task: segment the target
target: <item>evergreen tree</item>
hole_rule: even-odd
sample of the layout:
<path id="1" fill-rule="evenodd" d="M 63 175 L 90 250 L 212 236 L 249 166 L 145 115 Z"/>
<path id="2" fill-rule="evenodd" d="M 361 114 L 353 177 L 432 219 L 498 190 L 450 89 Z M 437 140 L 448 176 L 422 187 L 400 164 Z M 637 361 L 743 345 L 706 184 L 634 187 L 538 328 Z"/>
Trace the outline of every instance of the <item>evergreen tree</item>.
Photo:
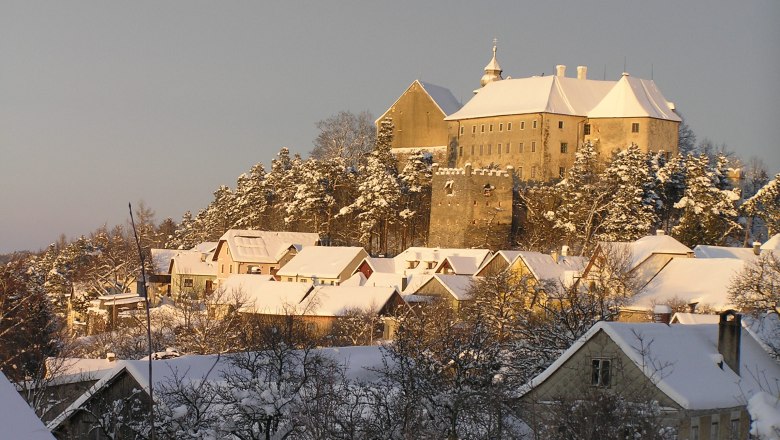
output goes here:
<path id="1" fill-rule="evenodd" d="M 646 235 L 655 223 L 655 209 L 658 203 L 658 198 L 653 189 L 654 183 L 645 156 L 637 145 L 633 144 L 625 150 L 618 152 L 613 160 L 604 172 L 604 178 L 607 190 L 611 196 L 602 225 L 601 238 L 606 241 L 633 241 Z"/>
<path id="2" fill-rule="evenodd" d="M 687 169 L 686 187 L 683 198 L 673 206 L 682 210 L 682 214 L 678 225 L 672 229 L 673 234 L 678 240 L 691 247 L 697 244 L 718 245 L 726 245 L 730 236 L 740 230 L 741 226 L 736 222 L 737 214 L 736 203 L 739 198 L 738 192 L 734 190 L 722 190 L 717 187 L 719 180 L 715 171 L 708 166 L 708 157 L 703 154 L 699 156 L 688 156 L 686 160 Z"/>
<path id="3" fill-rule="evenodd" d="M 431 171 L 432 159 L 430 154 L 419 152 L 408 156 L 405 166 L 399 175 L 402 197 L 399 208 L 402 208 L 399 214 L 401 226 L 401 238 L 400 249 L 406 249 L 409 244 L 414 244 L 418 237 L 423 237 L 427 234 L 431 205 L 431 182 L 432 176 Z M 424 243 L 424 238 L 419 242 Z"/>
<path id="4" fill-rule="evenodd" d="M 763 220 L 767 228 L 770 237 L 776 234 L 780 233 L 780 174 L 777 174 L 774 179 L 770 181 L 760 189 L 741 206 L 741 210 L 750 217 L 757 217 Z"/>
<path id="5" fill-rule="evenodd" d="M 235 195 L 236 214 L 235 227 L 241 229 L 262 229 L 268 204 L 268 191 L 266 181 L 266 173 L 262 163 L 257 163 L 251 168 L 249 173 L 245 173 L 238 177 Z"/>
<path id="6" fill-rule="evenodd" d="M 660 203 L 657 211 L 658 219 L 658 229 L 664 230 L 667 234 L 671 234 L 672 228 L 678 223 L 681 213 L 681 209 L 674 206 L 683 198 L 685 192 L 686 172 L 686 167 L 685 156 L 677 155 L 666 161 L 662 151 L 657 157 L 658 169 L 656 173 L 656 184 L 655 191 L 659 198 Z"/>

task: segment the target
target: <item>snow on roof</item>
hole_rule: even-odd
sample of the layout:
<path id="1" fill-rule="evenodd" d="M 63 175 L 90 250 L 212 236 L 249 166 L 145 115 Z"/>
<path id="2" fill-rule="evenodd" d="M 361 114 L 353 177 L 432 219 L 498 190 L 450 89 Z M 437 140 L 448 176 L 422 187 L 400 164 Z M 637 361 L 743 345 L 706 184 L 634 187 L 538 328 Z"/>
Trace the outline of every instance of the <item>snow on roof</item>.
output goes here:
<path id="1" fill-rule="evenodd" d="M 586 266 L 589 260 L 585 257 L 579 256 L 560 256 L 557 262 L 564 270 L 571 271 L 582 271 Z"/>
<path id="2" fill-rule="evenodd" d="M 412 275 L 406 276 L 401 274 L 389 273 L 375 272 L 368 279 L 364 279 L 361 285 L 363 286 L 376 287 L 393 287 L 400 292 L 408 282 Z"/>
<path id="3" fill-rule="evenodd" d="M 403 292 L 405 294 L 412 294 L 417 291 L 420 287 L 429 281 L 433 276 L 432 274 L 424 274 L 416 274 L 408 275 L 407 279 L 408 279 L 407 285 Z"/>
<path id="4" fill-rule="evenodd" d="M 233 261 L 243 262 L 272 263 L 278 262 L 291 246 L 298 248 L 306 246 L 315 246 L 319 238 L 318 234 L 313 233 L 247 230 L 230 229 L 220 239 L 218 247 L 227 242 Z"/>
<path id="5" fill-rule="evenodd" d="M 338 278 L 343 271 L 357 258 L 362 257 L 368 257 L 368 255 L 362 247 L 330 247 L 310 246 L 303 249 L 296 255 L 277 272 L 277 276 L 294 276 L 328 278 Z"/>
<path id="6" fill-rule="evenodd" d="M 397 290 L 393 287 L 316 286 L 312 292 L 306 298 L 302 304 L 305 316 L 343 316 L 351 310 L 369 311 L 373 313 L 378 313 L 392 297 Z"/>
<path id="7" fill-rule="evenodd" d="M 366 279 L 362 272 L 357 271 L 351 276 L 345 280 L 340 283 L 341 286 L 350 286 L 354 287 L 357 286 L 361 286 L 365 283 Z"/>
<path id="8" fill-rule="evenodd" d="M 152 370 L 155 389 L 160 389 L 161 385 L 171 382 L 174 376 L 186 382 L 201 381 L 220 382 L 224 374 L 234 368 L 231 362 L 231 356 L 241 356 L 241 354 L 226 355 L 188 355 L 175 358 L 152 361 Z M 354 346 L 350 347 L 318 348 L 312 352 L 330 358 L 345 369 L 347 379 L 358 381 L 370 381 L 378 378 L 377 372 L 382 366 L 382 349 L 378 346 Z M 54 430 L 85 404 L 90 397 L 125 372 L 131 375 L 147 393 L 149 386 L 148 360 L 124 360 L 119 362 L 116 368 L 107 374 L 59 415 L 49 423 L 48 428 Z M 31 437 L 22 435 L 11 438 L 45 438 L 50 439 L 54 437 Z M 13 415 L 15 421 L 17 415 L 2 410 L 3 414 Z M 0 409 L 6 404 L 4 399 L 0 399 Z"/>
<path id="9" fill-rule="evenodd" d="M 636 117 L 647 117 L 681 122 L 680 117 L 675 114 L 670 104 L 663 96 L 654 81 L 636 78 L 624 74 L 621 78 L 600 102 L 597 106 L 590 111 L 587 116 L 593 118 Z"/>
<path id="10" fill-rule="evenodd" d="M 773 236 L 762 245 L 761 245 L 760 249 L 763 250 L 775 250 L 780 251 L 780 233 L 778 233 Z"/>
<path id="11" fill-rule="evenodd" d="M 171 260 L 178 251 L 173 249 L 150 249 L 151 258 L 153 267 L 156 274 L 168 274 L 169 272 Z"/>
<path id="12" fill-rule="evenodd" d="M 476 274 L 484 275 L 481 273 L 484 268 L 488 266 L 490 262 L 497 258 L 503 258 L 506 263 L 509 264 L 513 263 L 518 256 L 520 251 L 500 250 L 491 256 L 484 261 L 477 270 L 475 273 Z"/>
<path id="13" fill-rule="evenodd" d="M 628 307 L 632 309 L 652 310 L 654 304 L 665 304 L 672 300 L 681 300 L 687 304 L 697 303 L 701 305 L 707 305 L 717 310 L 724 310 L 733 307 L 728 298 L 728 288 L 733 277 L 743 269 L 745 262 L 739 259 L 721 258 L 698 259 L 694 258 L 674 258 L 646 285 L 642 291 L 631 299 Z"/>
<path id="14" fill-rule="evenodd" d="M 198 251 L 202 253 L 211 253 L 215 251 L 218 244 L 218 242 L 202 242 L 191 249 L 189 250 Z"/>
<path id="15" fill-rule="evenodd" d="M 217 276 L 217 265 L 213 258 L 213 254 L 209 253 L 204 253 L 197 250 L 186 250 L 184 251 L 178 251 L 174 256 L 171 263 L 171 267 L 172 273 L 194 275 Z"/>
<path id="16" fill-rule="evenodd" d="M 111 361 L 105 358 L 98 359 L 80 358 L 53 358 L 49 357 L 45 361 L 47 368 L 47 377 L 54 377 L 51 375 L 75 375 L 79 374 L 91 376 L 97 372 L 110 370 L 116 367 L 117 361 Z"/>
<path id="17" fill-rule="evenodd" d="M 442 283 L 441 284 L 452 294 L 452 296 L 459 301 L 466 300 L 470 300 L 471 296 L 469 290 L 474 279 L 473 276 L 465 275 L 441 274 L 437 274 L 433 277 Z"/>
<path id="18" fill-rule="evenodd" d="M 510 79 L 488 83 L 468 102 L 458 111 L 448 116 L 445 120 L 457 120 L 514 114 L 545 113 L 584 116 L 596 118 L 607 117 L 649 117 L 676 121 L 680 120 L 653 81 L 630 77 L 626 75 L 618 81 L 604 81 L 551 76 Z"/>
<path id="19" fill-rule="evenodd" d="M 449 89 L 428 82 L 418 81 L 423 88 L 446 116 L 454 113 L 460 109 L 462 105 Z"/>
<path id="20" fill-rule="evenodd" d="M 471 256 L 447 256 L 445 259 L 449 264 L 455 274 L 462 275 L 473 275 L 477 270 L 483 261 Z"/>
<path id="21" fill-rule="evenodd" d="M 696 258 L 734 258 L 749 261 L 755 260 L 756 256 L 752 248 L 730 247 L 703 245 L 698 245 L 694 247 L 693 251 Z"/>
<path id="22" fill-rule="evenodd" d="M 300 304 L 312 287 L 312 283 L 287 283 L 268 280 L 268 278 L 260 275 L 250 274 L 236 274 L 229 277 L 222 282 L 219 289 L 228 293 L 235 292 L 239 295 L 245 304 L 240 308 L 241 312 L 249 313 L 282 315 L 289 314 L 300 314 L 303 308 Z"/>
<path id="23" fill-rule="evenodd" d="M 638 266 L 653 254 L 669 254 L 687 256 L 693 253 L 691 249 L 672 237 L 664 234 L 665 235 L 649 235 L 636 240 L 632 242 L 599 242 L 599 246 L 606 252 L 613 252 L 619 253 L 624 250 L 630 254 L 631 260 L 631 269 L 636 268 Z"/>
<path id="24" fill-rule="evenodd" d="M 723 362 L 722 369 L 715 360 L 722 358 L 718 352 L 718 325 L 671 325 L 651 323 L 630 323 L 600 322 L 595 325 L 547 369 L 525 386 L 524 393 L 539 385 L 557 370 L 590 339 L 600 331 L 604 331 L 646 375 L 656 382 L 658 388 L 683 408 L 689 410 L 699 410 L 734 407 L 745 403 L 745 399 L 761 391 L 761 383 L 774 383 L 780 380 L 780 365 L 770 358 L 757 341 L 747 332 L 741 332 L 740 377 Z M 653 362 L 643 358 L 638 349 L 640 342 L 637 337 L 642 337 L 646 349 Z M 654 365 L 668 364 L 669 368 L 658 371 L 654 370 Z"/>
<path id="25" fill-rule="evenodd" d="M 53 440 L 54 438 L 47 428 L 19 393 L 16 388 L 6 377 L 1 371 L 0 374 L 0 426 L 2 426 L 2 437 L 10 439 L 41 440 Z"/>
<path id="26" fill-rule="evenodd" d="M 551 255 L 533 251 L 519 251 L 517 258 L 522 260 L 537 280 L 560 280 L 562 281 L 566 278 L 564 273 L 565 271 L 563 267 L 557 264 Z"/>
<path id="27" fill-rule="evenodd" d="M 370 263 L 376 272 L 392 272 L 400 274 L 415 274 L 434 273 L 440 266 L 447 257 L 464 257 L 471 258 L 476 262 L 477 266 L 481 265 L 491 254 L 491 250 L 485 249 L 432 248 L 420 247 L 411 247 L 396 256 L 392 258 L 393 264 L 391 265 L 386 258 L 382 259 L 372 258 Z"/>
<path id="28" fill-rule="evenodd" d="M 719 315 L 713 314 L 686 313 L 682 312 L 676 312 L 672 317 L 670 321 L 673 324 L 693 325 L 694 324 L 717 324 L 719 321 Z"/>

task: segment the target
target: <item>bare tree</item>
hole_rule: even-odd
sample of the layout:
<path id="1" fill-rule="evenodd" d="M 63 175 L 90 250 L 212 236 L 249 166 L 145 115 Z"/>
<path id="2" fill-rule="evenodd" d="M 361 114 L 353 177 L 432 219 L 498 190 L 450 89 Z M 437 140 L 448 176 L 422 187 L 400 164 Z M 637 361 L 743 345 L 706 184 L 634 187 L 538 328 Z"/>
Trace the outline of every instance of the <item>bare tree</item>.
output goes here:
<path id="1" fill-rule="evenodd" d="M 364 161 L 364 156 L 373 149 L 376 132 L 373 122 L 373 118 L 367 110 L 356 115 L 348 111 L 342 111 L 316 124 L 320 132 L 314 142 L 314 147 L 311 153 L 311 157 L 318 160 L 325 160 L 335 158 L 341 158 L 347 161 L 348 165 L 356 168 Z"/>

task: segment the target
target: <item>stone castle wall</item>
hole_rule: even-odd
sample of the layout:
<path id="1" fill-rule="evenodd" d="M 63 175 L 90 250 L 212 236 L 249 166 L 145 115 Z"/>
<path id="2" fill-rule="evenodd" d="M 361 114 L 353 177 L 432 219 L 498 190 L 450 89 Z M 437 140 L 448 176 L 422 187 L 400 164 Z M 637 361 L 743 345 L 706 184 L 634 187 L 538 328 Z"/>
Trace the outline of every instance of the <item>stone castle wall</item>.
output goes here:
<path id="1" fill-rule="evenodd" d="M 510 166 L 506 170 L 486 169 L 472 169 L 471 164 L 465 164 L 464 168 L 440 168 L 435 164 L 432 180 L 432 200 L 428 246 L 433 247 L 458 248 L 489 248 L 494 250 L 508 248 L 512 228 L 513 208 L 514 169 Z"/>

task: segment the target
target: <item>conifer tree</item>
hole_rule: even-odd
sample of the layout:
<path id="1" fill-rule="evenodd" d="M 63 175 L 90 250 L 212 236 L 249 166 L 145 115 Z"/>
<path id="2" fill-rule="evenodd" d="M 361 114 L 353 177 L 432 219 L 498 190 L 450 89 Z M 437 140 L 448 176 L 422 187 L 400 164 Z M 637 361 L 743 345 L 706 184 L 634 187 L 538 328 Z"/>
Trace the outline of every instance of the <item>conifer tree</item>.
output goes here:
<path id="1" fill-rule="evenodd" d="M 656 211 L 658 218 L 658 229 L 663 229 L 666 233 L 671 234 L 672 227 L 677 224 L 682 211 L 674 206 L 684 197 L 686 177 L 686 169 L 685 156 L 681 155 L 677 155 L 666 161 L 663 151 L 657 155 L 658 168 L 656 174 L 656 182 L 655 191 L 659 198 L 659 206 Z"/>
<path id="2" fill-rule="evenodd" d="M 242 229 L 262 229 L 268 204 L 268 191 L 266 183 L 266 173 L 262 163 L 257 163 L 251 168 L 249 173 L 242 174 L 238 179 L 235 194 L 235 204 L 236 214 L 235 227 Z"/>
<path id="3" fill-rule="evenodd" d="M 749 216 L 754 216 L 762 219 L 766 226 L 770 237 L 776 234 L 780 233 L 780 174 L 777 174 L 774 178 L 761 188 L 741 206 L 741 210 Z"/>

